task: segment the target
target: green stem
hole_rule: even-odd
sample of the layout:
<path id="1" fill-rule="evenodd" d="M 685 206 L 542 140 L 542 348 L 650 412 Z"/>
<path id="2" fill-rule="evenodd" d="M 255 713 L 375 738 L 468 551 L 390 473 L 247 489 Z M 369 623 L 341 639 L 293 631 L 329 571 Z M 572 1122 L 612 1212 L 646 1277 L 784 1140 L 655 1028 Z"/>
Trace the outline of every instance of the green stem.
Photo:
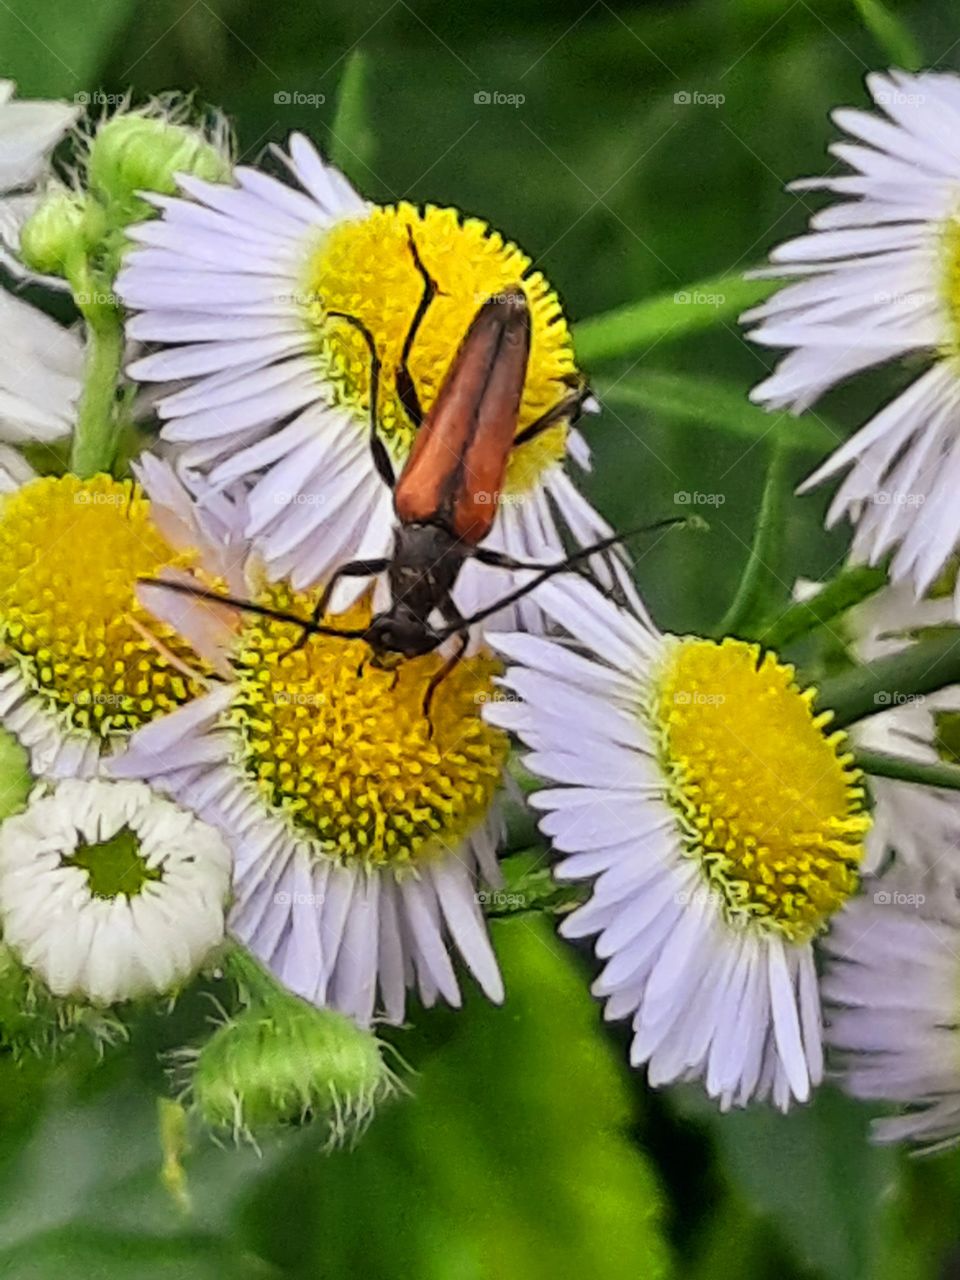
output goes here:
<path id="1" fill-rule="evenodd" d="M 960 768 L 946 763 L 925 763 L 902 758 L 888 753 L 864 750 L 855 752 L 856 764 L 866 773 L 876 776 L 952 790 L 960 790 Z"/>
<path id="2" fill-rule="evenodd" d="M 884 568 L 859 565 L 847 568 L 807 601 L 795 603 L 767 621 L 759 630 L 755 638 L 771 649 L 779 649 L 830 621 L 875 593 L 886 584 L 887 574 Z"/>
<path id="3" fill-rule="evenodd" d="M 123 331 L 119 312 L 112 311 L 109 317 L 100 314 L 95 323 L 88 323 L 86 366 L 71 454 L 71 470 L 84 479 L 110 468 L 116 452 L 118 428 L 116 395 L 123 355 Z"/>
<path id="4" fill-rule="evenodd" d="M 783 501 L 788 459 L 787 449 L 774 441 L 755 530 L 746 566 L 731 604 L 719 627 L 719 635 L 752 638 L 774 593 L 781 581 L 779 562 L 781 558 L 780 534 L 784 520 Z"/>
<path id="5" fill-rule="evenodd" d="M 222 965 L 224 971 L 237 985 L 251 1003 L 269 1005 L 279 1000 L 288 1001 L 296 998 L 285 988 L 241 945 L 235 943 L 230 945 L 223 958 Z"/>
<path id="6" fill-rule="evenodd" d="M 824 682 L 818 691 L 817 707 L 834 710 L 834 726 L 843 728 L 873 714 L 916 700 L 953 684 L 960 684 L 960 630 L 920 641 L 904 650 L 844 672 Z"/>

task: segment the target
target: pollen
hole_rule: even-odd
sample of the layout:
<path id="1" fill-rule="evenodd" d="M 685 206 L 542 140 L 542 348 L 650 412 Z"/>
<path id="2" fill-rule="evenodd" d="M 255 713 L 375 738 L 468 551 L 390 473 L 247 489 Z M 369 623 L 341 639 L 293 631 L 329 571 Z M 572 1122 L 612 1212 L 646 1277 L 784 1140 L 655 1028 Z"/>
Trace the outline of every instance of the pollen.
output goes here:
<path id="1" fill-rule="evenodd" d="M 135 599 L 136 578 L 155 576 L 166 567 L 189 568 L 191 556 L 174 551 L 151 520 L 149 501 L 135 483 L 99 475 L 87 481 L 68 475 L 35 479 L 4 499 L 0 508 L 0 637 L 6 661 L 16 663 L 27 685 L 66 726 L 104 737 L 127 733 L 189 700 L 203 689 L 164 659 L 150 641 L 151 634 L 185 664 L 196 666 L 196 656 L 172 630 L 160 625 Z"/>
<path id="2" fill-rule="evenodd" d="M 554 407 L 577 381 L 571 337 L 558 297 L 540 272 L 532 270 L 531 259 L 478 218 L 466 218 L 456 209 L 404 204 L 374 208 L 366 217 L 334 226 L 310 257 L 305 280 L 306 319 L 316 335 L 316 354 L 335 401 L 353 411 L 359 425 L 369 421 L 371 359 L 363 336 L 351 323 L 328 316 L 331 311 L 345 312 L 363 322 L 373 336 L 382 368 L 377 417 L 382 436 L 398 459 L 404 460 L 416 430 L 399 398 L 396 378 L 406 339 L 423 293 L 423 280 L 414 262 L 409 239 L 411 233 L 422 263 L 439 288 L 414 339 L 408 364 L 424 413 L 430 408 L 474 316 L 486 300 L 519 283 L 530 306 L 532 329 L 531 357 L 518 420 L 518 433 Z M 544 468 L 564 457 L 568 425 L 562 421 L 517 448 L 511 456 L 504 490 L 523 493 L 537 482 Z"/>
<path id="3" fill-rule="evenodd" d="M 844 733 L 827 729 L 832 713 L 814 710 L 815 690 L 796 685 L 794 669 L 758 647 L 728 638 L 721 642 L 689 638 L 673 641 L 658 677 L 650 711 L 668 784 L 668 797 L 677 814 L 689 855 L 699 861 L 708 891 L 716 894 L 730 921 L 775 932 L 796 943 L 810 940 L 856 889 L 864 841 L 870 824 L 861 775 L 853 764 Z"/>
<path id="4" fill-rule="evenodd" d="M 437 654 L 400 662 L 390 670 L 378 668 L 365 641 L 313 636 L 291 653 L 302 633 L 294 626 L 266 618 L 245 624 L 233 651 L 239 685 L 226 720 L 239 731 L 236 763 L 255 786 L 267 808 L 324 855 L 345 862 L 404 868 L 450 853 L 489 813 L 508 752 L 508 738 L 481 718 L 482 703 L 493 696 L 498 664 L 484 653 L 464 659 L 439 685 L 426 718 L 422 707 L 429 682 L 443 663 Z M 314 600 L 277 586 L 263 602 L 308 616 Z M 342 628 L 364 627 L 371 618 L 369 604 L 362 602 L 326 622 Z"/>

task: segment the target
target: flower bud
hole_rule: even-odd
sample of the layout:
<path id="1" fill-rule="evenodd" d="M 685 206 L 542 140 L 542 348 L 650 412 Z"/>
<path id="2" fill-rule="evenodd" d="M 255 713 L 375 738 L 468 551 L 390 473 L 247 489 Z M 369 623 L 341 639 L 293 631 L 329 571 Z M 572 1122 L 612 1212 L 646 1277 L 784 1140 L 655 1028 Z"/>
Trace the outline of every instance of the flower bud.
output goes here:
<path id="1" fill-rule="evenodd" d="M 106 213 L 96 201 L 79 193 L 61 188 L 52 190 L 42 201 L 22 227 L 20 234 L 20 253 L 25 264 L 34 271 L 49 275 L 65 275 L 65 264 L 81 255 L 85 255 L 103 238 L 106 228 Z"/>
<path id="2" fill-rule="evenodd" d="M 233 1130 L 234 1137 L 285 1124 L 319 1120 L 327 1125 L 332 1144 L 361 1132 L 371 1118 L 377 1105 L 397 1089 L 396 1077 L 384 1062 L 378 1038 L 338 1012 L 313 1007 L 296 998 L 279 992 L 266 1003 L 254 1003 L 218 1029 L 195 1057 L 190 1092 L 194 1108 L 209 1127 Z"/>
<path id="3" fill-rule="evenodd" d="M 136 196 L 141 190 L 173 195 L 176 191 L 175 174 L 186 173 L 213 181 L 224 181 L 229 177 L 230 166 L 226 148 L 216 146 L 198 129 L 176 123 L 163 116 L 133 112 L 117 114 L 100 126 L 91 144 L 88 161 L 88 177 L 91 189 L 109 204 L 124 210 L 131 216 L 143 216 L 143 204 Z"/>

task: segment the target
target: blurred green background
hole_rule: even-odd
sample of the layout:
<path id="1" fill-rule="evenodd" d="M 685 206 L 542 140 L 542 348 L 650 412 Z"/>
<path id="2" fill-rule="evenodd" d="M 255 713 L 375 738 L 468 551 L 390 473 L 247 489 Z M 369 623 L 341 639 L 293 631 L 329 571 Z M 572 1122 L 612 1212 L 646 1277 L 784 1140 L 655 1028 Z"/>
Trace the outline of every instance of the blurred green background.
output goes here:
<path id="1" fill-rule="evenodd" d="M 784 194 L 787 179 L 824 171 L 832 105 L 864 102 L 863 73 L 891 61 L 871 0 L 702 0 L 698 3 L 607 4 L 604 0 L 483 0 L 457 5 L 431 0 L 256 3 L 252 0 L 0 0 L 0 75 L 17 79 L 22 96 L 136 95 L 189 88 L 233 117 L 244 159 L 298 127 L 341 156 L 369 198 L 448 202 L 483 216 L 526 247 L 560 291 L 575 322 L 649 298 L 620 354 L 610 356 L 609 329 L 587 323 L 580 338 L 607 410 L 589 429 L 596 460 L 588 491 L 612 521 L 627 524 L 678 513 L 682 494 L 708 495 L 709 535 L 675 534 L 638 560 L 638 576 L 660 625 L 673 629 L 711 627 L 727 606 L 743 568 L 773 443 L 781 441 L 791 484 L 889 392 L 896 374 L 839 393 L 805 424 L 762 417 L 744 398 L 770 361 L 737 335 L 737 287 L 721 278 L 759 263 L 770 245 L 800 230 L 813 201 Z M 186 1162 L 193 1211 L 186 1215 L 163 1185 L 154 1096 L 165 1088 L 155 1051 L 198 1034 L 211 1007 L 198 997 L 168 1018 L 142 1018 L 129 1047 L 54 1068 L 0 1059 L 0 1275 L 11 1280 L 391 1277 L 400 1280 L 646 1280 L 660 1276 L 880 1280 L 960 1275 L 960 1167 L 954 1155 L 917 1163 L 867 1145 L 867 1113 L 828 1090 L 787 1120 L 765 1109 L 719 1118 L 693 1089 L 654 1094 L 626 1066 L 626 1031 L 604 1027 L 586 989 L 594 968 L 588 953 L 559 945 L 549 921 L 524 915 L 492 924 L 511 995 L 501 1011 L 471 997 L 463 1013 L 413 1011 L 414 1029 L 392 1037 L 410 1065 L 412 1097 L 386 1108 L 354 1151 L 326 1155 L 309 1129 L 255 1153 L 199 1142 Z M 829 573 L 844 553 L 844 536 L 822 534 L 823 494 L 792 502 L 779 586 Z M 952 67 L 960 61 L 960 14 L 946 1 L 919 0 L 895 10 L 926 64 Z M 352 132 L 350 153 L 333 134 L 338 86 L 354 49 L 367 55 L 367 120 Z M 475 100 L 478 93 L 524 95 L 520 105 Z"/>

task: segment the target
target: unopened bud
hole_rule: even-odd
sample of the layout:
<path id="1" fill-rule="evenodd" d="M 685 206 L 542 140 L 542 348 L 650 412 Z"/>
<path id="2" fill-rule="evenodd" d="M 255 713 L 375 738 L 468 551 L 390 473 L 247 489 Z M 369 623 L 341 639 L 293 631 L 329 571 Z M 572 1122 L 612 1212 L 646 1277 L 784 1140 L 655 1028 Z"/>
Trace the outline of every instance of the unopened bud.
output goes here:
<path id="1" fill-rule="evenodd" d="M 213 181 L 225 181 L 229 178 L 230 166 L 226 149 L 216 146 L 199 129 L 175 123 L 161 116 L 134 112 L 117 114 L 100 126 L 91 144 L 88 162 L 88 177 L 91 188 L 110 204 L 133 212 L 141 203 L 135 196 L 141 190 L 173 195 L 176 190 L 175 174 L 186 173 Z"/>
<path id="2" fill-rule="evenodd" d="M 107 221 L 105 212 L 97 202 L 84 195 L 64 189 L 50 191 L 23 226 L 20 233 L 20 253 L 25 264 L 33 270 L 48 275 L 64 275 L 66 264 L 80 255 L 86 255 L 104 236 Z"/>
<path id="3" fill-rule="evenodd" d="M 271 1127 L 310 1120 L 326 1124 L 330 1142 L 340 1142 L 364 1129 L 379 1103 L 396 1091 L 396 1077 L 383 1060 L 381 1044 L 374 1035 L 336 1011 L 315 1008 L 293 996 L 278 994 L 267 1003 L 254 1003 L 218 1029 L 195 1057 L 189 1091 L 194 1108 L 208 1126 L 247 1136 Z"/>

